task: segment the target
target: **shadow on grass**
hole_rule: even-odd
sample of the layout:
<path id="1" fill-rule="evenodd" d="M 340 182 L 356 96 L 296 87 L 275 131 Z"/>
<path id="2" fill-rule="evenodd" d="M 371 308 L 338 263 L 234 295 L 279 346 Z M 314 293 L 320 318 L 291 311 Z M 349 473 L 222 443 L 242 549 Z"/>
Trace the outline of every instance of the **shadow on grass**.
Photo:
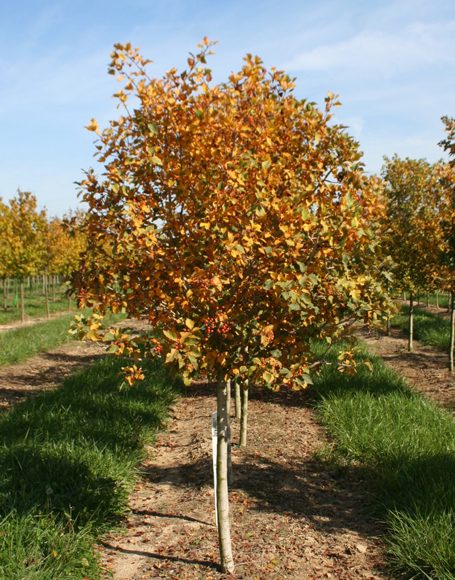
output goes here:
<path id="1" fill-rule="evenodd" d="M 2 476 L 0 483 L 0 515 L 4 516 L 13 510 L 18 516 L 37 509 L 67 519 L 69 513 L 76 527 L 87 525 L 102 527 L 119 517 L 126 508 L 127 495 L 134 481 L 136 464 L 142 456 L 144 443 L 151 439 L 165 417 L 168 406 L 176 395 L 176 389 L 158 364 L 149 366 L 146 381 L 132 389 L 119 391 L 120 371 L 123 361 L 108 358 L 97 361 L 92 367 L 68 378 L 60 389 L 40 394 L 15 407 L 0 418 L 0 469 Z"/>

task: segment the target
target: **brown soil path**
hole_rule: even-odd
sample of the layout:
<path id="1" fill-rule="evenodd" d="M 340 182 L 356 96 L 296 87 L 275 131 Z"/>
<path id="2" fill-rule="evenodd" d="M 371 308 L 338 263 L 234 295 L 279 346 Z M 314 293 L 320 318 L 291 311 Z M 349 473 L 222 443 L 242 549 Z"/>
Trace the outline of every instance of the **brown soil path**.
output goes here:
<path id="1" fill-rule="evenodd" d="M 364 331 L 360 333 L 361 337 L 366 343 L 371 352 L 380 356 L 392 367 L 405 377 L 410 385 L 449 410 L 455 411 L 455 372 L 452 376 L 448 370 L 448 354 L 428 346 L 423 345 L 417 341 L 414 341 L 414 350 L 411 354 L 407 349 L 407 341 L 397 329 L 392 329 L 391 336 L 385 336 L 373 333 L 368 334 Z"/>
<path id="2" fill-rule="evenodd" d="M 266 398 L 254 397 L 250 403 L 250 445 L 247 450 L 233 449 L 235 481 L 230 493 L 233 541 L 237 578 L 276 579 L 321 579 L 384 578 L 380 565 L 382 559 L 381 528 L 365 515 L 364 507 L 368 500 L 361 474 L 339 475 L 333 467 L 315 459 L 314 454 L 327 441 L 302 397 L 270 396 Z M 192 387 L 174 406 L 167 432 L 160 435 L 155 445 L 149 449 L 149 458 L 142 466 L 142 477 L 130 502 L 131 512 L 126 522 L 124 534 L 114 534 L 106 538 L 101 549 L 107 577 L 111 571 L 115 580 L 217 578 L 225 577 L 217 571 L 218 554 L 213 504 L 210 416 L 216 406 L 212 390 L 206 386 Z M 237 423 L 233 422 L 233 437 L 237 441 Z"/>
<path id="3" fill-rule="evenodd" d="M 73 341 L 47 352 L 39 354 L 23 362 L 11 365 L 0 366 L 0 409 L 5 409 L 27 397 L 43 390 L 56 388 L 69 375 L 79 368 L 90 363 L 103 353 L 103 348 L 94 343 Z"/>

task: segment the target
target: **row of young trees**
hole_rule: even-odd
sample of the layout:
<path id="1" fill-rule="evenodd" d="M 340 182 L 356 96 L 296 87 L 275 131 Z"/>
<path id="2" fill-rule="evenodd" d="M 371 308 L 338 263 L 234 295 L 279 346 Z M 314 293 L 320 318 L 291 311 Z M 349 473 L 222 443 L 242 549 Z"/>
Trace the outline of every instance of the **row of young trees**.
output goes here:
<path id="1" fill-rule="evenodd" d="M 453 370 L 454 315 L 455 303 L 453 296 L 455 289 L 455 237 L 454 222 L 455 208 L 454 204 L 455 170 L 452 160 L 447 163 L 442 161 L 432 164 L 422 159 L 417 160 L 408 158 L 404 159 L 395 156 L 390 159 L 386 158 L 382 171 L 386 208 L 382 229 L 382 245 L 384 254 L 391 256 L 390 269 L 392 276 L 391 290 L 395 293 L 405 292 L 409 294 L 409 350 L 413 351 L 413 319 L 415 299 L 416 295 L 427 292 L 446 291 L 451 295 L 452 326 L 452 335 L 450 351 L 450 370 Z M 447 139 L 440 143 L 450 152 L 450 148 L 453 144 L 453 128 L 451 136 L 449 127 L 450 119 L 444 118 L 448 133 Z"/>
<path id="2" fill-rule="evenodd" d="M 85 235 L 81 227 L 83 216 L 82 212 L 70 213 L 62 219 L 55 217 L 49 219 L 46 210 L 38 210 L 36 197 L 32 193 L 19 191 L 17 195 L 7 202 L 0 201 L 0 279 L 5 296 L 7 289 L 7 281 L 13 279 L 19 281 L 21 320 L 25 318 L 24 296 L 26 280 L 37 275 L 42 276 L 43 288 L 47 313 L 49 316 L 49 280 L 55 277 L 69 279 L 74 271 L 78 269 L 80 257 L 86 246 Z"/>

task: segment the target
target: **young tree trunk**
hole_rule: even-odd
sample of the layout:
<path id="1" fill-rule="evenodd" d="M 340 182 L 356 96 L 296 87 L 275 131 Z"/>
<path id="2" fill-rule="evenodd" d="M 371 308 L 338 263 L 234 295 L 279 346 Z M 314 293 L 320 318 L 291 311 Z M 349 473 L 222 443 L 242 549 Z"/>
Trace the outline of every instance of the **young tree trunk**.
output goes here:
<path id="1" fill-rule="evenodd" d="M 241 416 L 241 399 L 240 384 L 238 380 L 236 380 L 234 385 L 235 391 L 235 418 L 239 420 Z"/>
<path id="2" fill-rule="evenodd" d="M 241 406 L 240 429 L 240 447 L 246 447 L 247 443 L 247 436 L 248 414 L 248 402 L 249 388 L 248 381 L 245 381 L 245 383 L 241 385 Z"/>
<path id="3" fill-rule="evenodd" d="M 234 479 L 232 463 L 232 448 L 231 425 L 231 382 L 229 379 L 226 384 L 227 390 L 227 398 L 228 428 L 227 432 L 228 438 L 228 485 L 232 486 L 234 482 Z"/>
<path id="4" fill-rule="evenodd" d="M 21 279 L 20 284 L 20 302 L 21 322 L 23 323 L 25 320 L 25 294 L 24 281 L 25 280 Z"/>
<path id="5" fill-rule="evenodd" d="M 386 336 L 390 336 L 391 328 L 391 318 L 390 314 L 387 314 L 386 325 Z"/>
<path id="6" fill-rule="evenodd" d="M 228 481 L 228 438 L 229 420 L 227 402 L 227 385 L 223 380 L 219 380 L 217 386 L 217 479 L 216 500 L 218 516 L 218 532 L 220 559 L 221 568 L 223 572 L 234 573 L 234 568 L 230 531 L 229 514 Z"/>
<path id="7" fill-rule="evenodd" d="M 428 293 L 426 296 L 426 306 L 429 307 L 430 303 L 430 297 Z"/>
<path id="8" fill-rule="evenodd" d="M 436 308 L 439 308 L 439 293 L 440 292 L 436 291 Z"/>
<path id="9" fill-rule="evenodd" d="M 408 331 L 409 329 L 408 347 L 408 351 L 411 352 L 413 351 L 413 347 L 414 317 L 414 306 L 413 295 L 411 292 L 409 300 L 409 324 Z"/>
<path id="10" fill-rule="evenodd" d="M 455 306 L 454 295 L 452 291 L 450 295 L 451 309 L 451 326 L 450 341 L 449 364 L 449 369 L 451 373 L 453 373 L 454 367 L 454 355 L 455 333 Z"/>
<path id="11" fill-rule="evenodd" d="M 43 287 L 45 299 L 45 303 L 46 313 L 47 318 L 50 318 L 49 298 L 48 283 L 48 278 L 47 274 L 43 274 Z"/>
<path id="12" fill-rule="evenodd" d="M 52 285 L 52 301 L 55 302 L 56 300 L 55 285 L 55 275 L 53 275 L 52 277 L 51 275 Z"/>
<path id="13" fill-rule="evenodd" d="M 3 310 L 6 311 L 7 309 L 7 281 L 5 277 L 2 281 L 2 285 L 3 305 Z"/>

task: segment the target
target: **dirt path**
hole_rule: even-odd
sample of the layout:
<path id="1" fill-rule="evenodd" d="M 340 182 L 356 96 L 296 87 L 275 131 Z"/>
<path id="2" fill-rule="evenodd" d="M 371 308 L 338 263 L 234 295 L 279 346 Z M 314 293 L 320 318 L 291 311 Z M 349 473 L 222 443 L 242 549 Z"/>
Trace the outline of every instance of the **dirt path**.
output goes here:
<path id="1" fill-rule="evenodd" d="M 398 330 L 393 329 L 390 337 L 374 334 L 361 333 L 361 337 L 367 344 L 371 352 L 380 356 L 391 366 L 407 379 L 411 386 L 451 411 L 455 411 L 455 374 L 451 375 L 448 370 L 448 354 L 423 345 L 417 341 L 414 342 L 414 352 L 409 353 L 407 349 L 407 338 L 402 337 Z"/>
<path id="2" fill-rule="evenodd" d="M 325 442 L 324 434 L 313 418 L 313 413 L 302 398 L 294 397 L 286 399 L 277 396 L 251 399 L 250 445 L 246 452 L 234 447 L 233 454 L 235 483 L 230 493 L 233 543 L 238 578 L 277 579 L 321 579 L 383 578 L 380 565 L 382 559 L 381 529 L 364 514 L 363 507 L 368 501 L 360 473 L 342 476 L 330 466 L 314 459 L 314 454 Z M 201 386 L 189 389 L 187 396 L 179 400 L 173 409 L 167 432 L 160 435 L 155 445 L 149 449 L 149 458 L 142 466 L 143 476 L 130 502 L 131 513 L 127 520 L 124 535 L 116 534 L 105 539 L 102 548 L 103 562 L 116 580 L 133 580 L 157 578 L 222 578 L 215 565 L 218 560 L 216 530 L 214 526 L 210 426 L 210 416 L 215 406 L 212 389 Z M 234 441 L 237 437 L 237 424 L 233 423 Z"/>
<path id="3" fill-rule="evenodd" d="M 43 390 L 55 388 L 62 382 L 64 378 L 72 373 L 77 369 L 88 364 L 103 353 L 103 349 L 94 343 L 76 342 L 70 342 L 50 351 L 39 354 L 23 362 L 11 365 L 0 366 L 0 409 L 8 408 L 14 403 L 18 402 L 26 397 Z"/>

